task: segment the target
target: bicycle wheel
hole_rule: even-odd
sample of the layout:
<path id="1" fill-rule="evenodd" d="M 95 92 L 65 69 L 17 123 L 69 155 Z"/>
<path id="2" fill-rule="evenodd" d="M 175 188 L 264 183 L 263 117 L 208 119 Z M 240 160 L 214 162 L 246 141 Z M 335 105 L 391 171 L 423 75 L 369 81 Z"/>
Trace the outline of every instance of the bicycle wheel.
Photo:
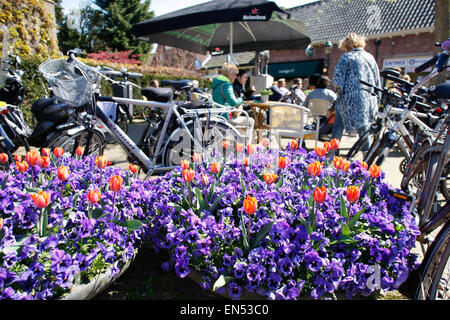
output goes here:
<path id="1" fill-rule="evenodd" d="M 421 277 L 417 289 L 414 299 L 421 300 L 450 300 L 450 286 L 449 282 L 450 266 L 449 260 L 450 248 L 450 231 L 449 224 L 447 223 L 436 238 L 429 250 L 430 253 L 424 261 L 424 269 L 421 273 Z"/>
<path id="2" fill-rule="evenodd" d="M 243 140 L 235 128 L 220 122 L 210 121 L 207 127 L 206 119 L 202 119 L 200 123 L 193 122 L 187 126 L 188 130 L 201 146 L 200 150 L 191 139 L 185 130 L 178 130 L 179 134 L 173 135 L 164 153 L 164 166 L 174 166 L 179 165 L 182 159 L 192 159 L 193 153 L 196 152 L 203 155 L 203 159 L 210 159 L 214 158 L 214 152 L 219 152 L 216 154 L 222 156 L 222 141 L 226 140 L 230 141 L 231 145 L 229 150 L 233 150 L 233 143 L 242 143 Z"/>
<path id="3" fill-rule="evenodd" d="M 435 202 L 435 197 L 439 182 L 439 179 L 441 175 L 443 170 L 443 166 L 440 166 L 440 172 L 438 172 L 440 154 L 434 152 L 429 155 L 428 167 L 427 168 L 425 181 L 422 190 L 418 203 L 418 214 L 420 218 L 420 225 L 423 225 L 429 219 L 433 203 Z"/>
<path id="4" fill-rule="evenodd" d="M 46 146 L 51 149 L 56 147 L 60 147 L 64 149 L 65 154 L 72 156 L 76 155 L 76 150 L 78 146 L 86 147 L 88 140 L 88 130 L 84 130 L 71 135 L 65 134 L 57 138 Z M 104 144 L 105 142 L 101 134 L 95 131 L 94 131 L 91 138 L 89 150 L 87 154 L 98 155 L 102 155 L 104 150 Z"/>
<path id="5" fill-rule="evenodd" d="M 450 169 L 447 164 L 447 166 L 446 169 L 441 178 L 440 184 L 439 187 L 441 193 L 447 201 L 450 200 Z"/>

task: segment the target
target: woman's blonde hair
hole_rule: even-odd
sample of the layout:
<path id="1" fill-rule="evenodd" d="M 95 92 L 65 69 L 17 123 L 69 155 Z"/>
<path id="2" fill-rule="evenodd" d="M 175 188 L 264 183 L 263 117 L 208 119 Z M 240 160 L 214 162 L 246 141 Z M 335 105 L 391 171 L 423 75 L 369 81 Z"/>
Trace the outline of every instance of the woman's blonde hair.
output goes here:
<path id="1" fill-rule="evenodd" d="M 235 74 L 237 75 L 239 71 L 236 65 L 235 64 L 225 63 L 224 63 L 221 70 L 221 73 L 229 78 L 233 75 Z"/>
<path id="2" fill-rule="evenodd" d="M 348 52 L 349 51 L 356 48 L 365 48 L 366 44 L 366 38 L 363 36 L 359 35 L 355 33 L 350 33 L 344 38 L 339 42 L 339 48 L 344 50 Z"/>

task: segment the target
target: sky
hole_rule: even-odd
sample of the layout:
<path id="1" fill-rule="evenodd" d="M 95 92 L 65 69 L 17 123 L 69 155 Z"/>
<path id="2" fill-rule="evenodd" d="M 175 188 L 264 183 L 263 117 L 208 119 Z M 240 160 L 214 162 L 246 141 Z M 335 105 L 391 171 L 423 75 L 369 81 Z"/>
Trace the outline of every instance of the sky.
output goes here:
<path id="1" fill-rule="evenodd" d="M 198 4 L 208 2 L 208 0 L 151 0 L 150 9 L 155 13 L 155 17 L 161 15 Z M 294 7 L 308 3 L 318 1 L 316 0 L 272 0 L 280 7 L 290 8 Z M 62 0 L 62 7 L 67 14 L 71 10 L 90 2 L 92 2 L 88 0 Z"/>

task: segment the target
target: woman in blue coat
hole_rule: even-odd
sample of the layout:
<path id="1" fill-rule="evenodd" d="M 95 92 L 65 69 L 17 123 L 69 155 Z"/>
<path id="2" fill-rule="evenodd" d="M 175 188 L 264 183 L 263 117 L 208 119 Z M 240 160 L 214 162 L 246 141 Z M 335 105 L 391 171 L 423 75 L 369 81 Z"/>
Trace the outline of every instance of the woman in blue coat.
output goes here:
<path id="1" fill-rule="evenodd" d="M 336 109 L 335 121 L 331 137 L 341 139 L 343 134 L 343 130 L 350 132 L 356 129 L 360 137 L 368 131 L 371 123 L 375 120 L 379 104 L 379 97 L 371 95 L 370 88 L 360 83 L 360 79 L 379 87 L 381 84 L 378 66 L 373 56 L 364 50 L 366 42 L 364 37 L 352 32 L 339 42 L 339 48 L 345 51 L 339 60 L 332 81 L 338 91 L 338 96 L 335 103 Z M 371 144 L 367 139 L 365 145 L 361 147 L 363 152 L 367 152 Z"/>

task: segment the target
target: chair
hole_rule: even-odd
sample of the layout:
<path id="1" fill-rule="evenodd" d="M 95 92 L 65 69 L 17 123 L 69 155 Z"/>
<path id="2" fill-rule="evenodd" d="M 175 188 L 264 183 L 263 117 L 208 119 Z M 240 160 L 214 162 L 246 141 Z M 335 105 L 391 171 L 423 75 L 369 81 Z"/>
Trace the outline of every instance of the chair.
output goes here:
<path id="1" fill-rule="evenodd" d="M 281 138 L 300 138 L 300 145 L 302 145 L 304 139 L 309 135 L 314 136 L 315 130 L 308 130 L 304 128 L 307 123 L 307 119 L 312 115 L 309 109 L 299 105 L 279 102 L 280 103 L 273 103 L 270 107 L 270 114 L 269 123 L 270 121 L 269 132 L 270 136 L 274 135 L 278 144 L 281 149 Z"/>
<path id="2" fill-rule="evenodd" d="M 308 108 L 310 112 L 310 119 L 317 122 L 316 123 L 314 135 L 315 145 L 316 146 L 319 139 L 320 121 L 320 117 L 322 116 L 326 116 L 328 110 L 331 106 L 332 105 L 329 101 L 321 99 L 310 99 L 308 103 Z"/>

